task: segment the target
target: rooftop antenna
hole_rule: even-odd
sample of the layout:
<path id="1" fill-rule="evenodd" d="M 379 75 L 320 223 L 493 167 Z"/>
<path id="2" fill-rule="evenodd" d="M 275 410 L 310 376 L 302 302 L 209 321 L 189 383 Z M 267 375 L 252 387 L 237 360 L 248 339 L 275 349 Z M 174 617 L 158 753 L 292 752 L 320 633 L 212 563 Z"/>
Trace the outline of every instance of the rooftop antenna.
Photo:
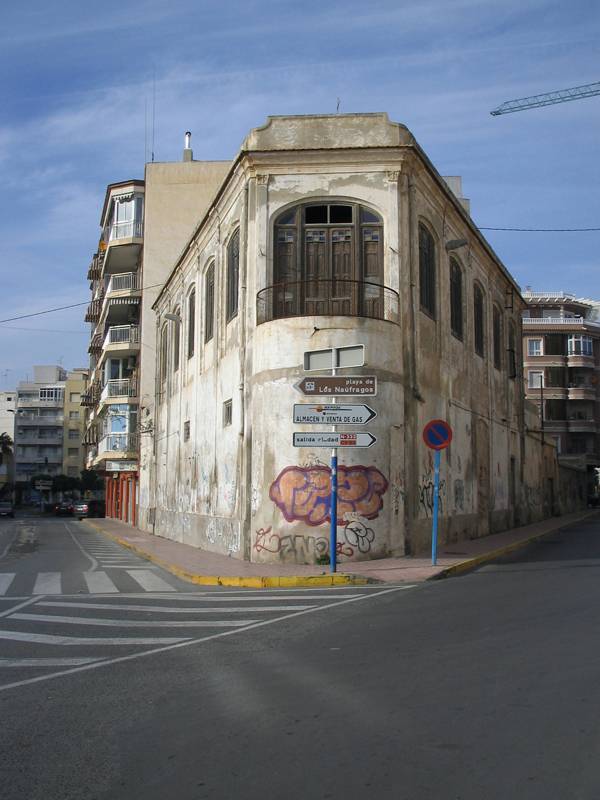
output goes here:
<path id="1" fill-rule="evenodd" d="M 156 68 L 153 64 L 153 87 L 152 110 L 152 135 L 151 156 L 151 160 L 153 164 L 155 154 L 154 150 L 155 144 L 155 117 L 156 95 Z"/>

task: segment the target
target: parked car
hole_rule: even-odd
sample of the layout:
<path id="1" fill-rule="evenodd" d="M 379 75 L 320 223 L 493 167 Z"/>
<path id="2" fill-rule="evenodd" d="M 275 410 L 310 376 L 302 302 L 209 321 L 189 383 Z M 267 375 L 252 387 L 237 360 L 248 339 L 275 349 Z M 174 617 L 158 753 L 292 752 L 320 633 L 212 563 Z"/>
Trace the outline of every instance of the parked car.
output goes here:
<path id="1" fill-rule="evenodd" d="M 5 516 L 9 517 L 14 518 L 14 508 L 12 502 L 8 501 L 0 501 L 0 516 Z"/>
<path id="2" fill-rule="evenodd" d="M 105 517 L 105 503 L 103 500 L 91 499 L 89 500 L 76 502 L 73 507 L 73 514 L 81 520 L 90 517 Z"/>
<path id="3" fill-rule="evenodd" d="M 73 514 L 73 502 L 69 500 L 65 500 L 56 504 L 54 512 L 57 516 L 67 516 Z"/>

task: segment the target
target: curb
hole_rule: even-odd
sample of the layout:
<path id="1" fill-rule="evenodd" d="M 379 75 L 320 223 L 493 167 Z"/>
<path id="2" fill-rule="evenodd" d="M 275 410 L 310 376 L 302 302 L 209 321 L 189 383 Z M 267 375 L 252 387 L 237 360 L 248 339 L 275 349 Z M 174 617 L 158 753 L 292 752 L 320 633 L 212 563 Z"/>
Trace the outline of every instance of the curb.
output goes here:
<path id="1" fill-rule="evenodd" d="M 304 588 L 351 585 L 363 585 L 380 582 L 363 576 L 342 573 L 299 576 L 231 576 L 201 575 L 176 566 L 109 532 L 85 518 L 84 522 L 98 532 L 147 560 L 160 566 L 172 574 L 182 579 L 197 585 L 216 586 L 226 586 L 242 588 Z"/>
<path id="2" fill-rule="evenodd" d="M 565 529 L 582 521 L 593 515 L 596 512 L 590 512 L 579 519 L 565 525 L 560 523 L 550 529 L 527 538 L 493 550 L 481 555 L 450 566 L 442 570 L 437 574 L 426 579 L 427 581 L 443 579 L 449 577 L 466 573 L 485 563 L 496 560 L 501 557 L 540 541 L 549 536 L 564 528 Z"/>

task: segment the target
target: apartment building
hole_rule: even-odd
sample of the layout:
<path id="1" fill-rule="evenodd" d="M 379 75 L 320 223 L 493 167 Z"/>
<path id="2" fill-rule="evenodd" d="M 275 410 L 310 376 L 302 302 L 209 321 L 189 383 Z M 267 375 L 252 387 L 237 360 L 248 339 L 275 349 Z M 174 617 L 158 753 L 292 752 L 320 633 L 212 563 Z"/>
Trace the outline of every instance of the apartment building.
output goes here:
<path id="1" fill-rule="evenodd" d="M 16 403 L 16 390 L 9 390 L 5 391 L 0 391 L 0 436 L 5 433 L 13 443 L 12 447 L 6 445 L 0 449 L 0 498 L 7 495 L 11 488 L 15 478 L 14 469 L 14 435 Z"/>
<path id="2" fill-rule="evenodd" d="M 154 301 L 172 265 L 173 258 L 185 245 L 199 216 L 203 213 L 229 166 L 229 162 L 194 162 L 188 132 L 182 162 L 147 164 L 144 181 L 134 180 L 111 184 L 107 188 L 100 219 L 101 239 L 88 271 L 92 298 L 85 317 L 91 324 L 89 386 L 81 401 L 87 410 L 85 427 L 86 465 L 105 478 L 107 515 L 135 525 L 137 520 L 140 443 L 149 432 L 146 409 L 153 393 L 154 362 L 156 358 Z M 140 341 L 142 329 L 144 333 L 143 349 Z M 151 376 L 144 382 L 144 370 Z"/>
<path id="3" fill-rule="evenodd" d="M 33 381 L 23 381 L 18 384 L 16 395 L 15 444 L 15 462 L 16 482 L 25 488 L 33 475 L 41 473 L 52 476 L 63 474 L 78 478 L 83 467 L 83 451 L 81 446 L 83 431 L 80 403 L 81 394 L 85 386 L 87 372 L 82 368 L 70 372 L 59 366 L 46 366 L 34 366 Z"/>
<path id="4" fill-rule="evenodd" d="M 367 428 L 372 435 L 368 449 L 343 447 L 338 468 L 338 556 L 345 561 L 421 551 L 430 545 L 433 489 L 433 457 L 421 438 L 428 420 L 446 418 L 455 434 L 442 463 L 441 525 L 446 543 L 479 536 L 548 516 L 553 510 L 557 479 L 555 449 L 527 437 L 521 371 L 521 313 L 525 306 L 518 286 L 472 221 L 458 179 L 444 180 L 405 126 L 391 122 L 384 113 L 267 118 L 267 124 L 250 132 L 156 299 L 155 385 L 144 402 L 148 433 L 141 446 L 147 450 L 140 473 L 139 527 L 166 537 L 249 561 L 313 563 L 329 551 L 329 450 L 293 441 L 293 434 L 318 434 L 323 428 L 293 423 L 294 406 L 304 400 L 297 387 L 304 376 L 304 352 L 364 344 L 365 364 L 349 373 L 377 379 L 377 395 L 367 402 L 378 412 Z"/>
<path id="5" fill-rule="evenodd" d="M 528 290 L 523 293 L 527 306 L 523 314 L 523 340 L 524 370 L 526 397 L 537 405 L 539 412 L 539 424 L 544 436 L 555 443 L 561 462 L 583 462 L 588 470 L 588 490 L 592 491 L 595 484 L 595 468 L 600 467 L 600 303 L 563 292 L 537 292 Z"/>

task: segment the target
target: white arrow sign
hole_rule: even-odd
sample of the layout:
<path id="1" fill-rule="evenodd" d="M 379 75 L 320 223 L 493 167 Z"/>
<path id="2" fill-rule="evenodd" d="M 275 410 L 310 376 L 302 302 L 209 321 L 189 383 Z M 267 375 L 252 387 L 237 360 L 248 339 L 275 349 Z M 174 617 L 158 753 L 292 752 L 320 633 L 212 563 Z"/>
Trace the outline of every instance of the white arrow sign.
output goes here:
<path id="1" fill-rule="evenodd" d="M 375 410 L 364 404 L 341 404 L 337 405 L 329 404 L 294 404 L 293 415 L 293 422 L 303 424 L 365 424 L 377 415 Z"/>
<path id="2" fill-rule="evenodd" d="M 367 432 L 336 432 L 324 433 L 293 433 L 293 446 L 298 447 L 369 447 L 377 441 L 375 436 Z"/>

